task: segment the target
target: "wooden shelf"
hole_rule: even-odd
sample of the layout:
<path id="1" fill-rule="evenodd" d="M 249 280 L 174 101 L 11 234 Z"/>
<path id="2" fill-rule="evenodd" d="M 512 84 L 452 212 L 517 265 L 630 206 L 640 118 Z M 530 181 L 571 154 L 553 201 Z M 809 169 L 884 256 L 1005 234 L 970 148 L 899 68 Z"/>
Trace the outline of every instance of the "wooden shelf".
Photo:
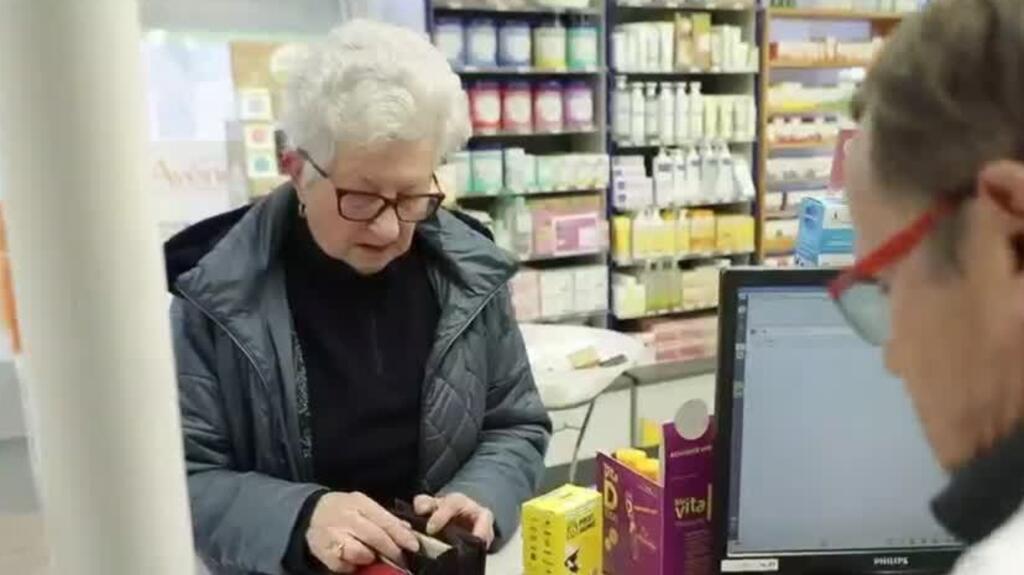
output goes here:
<path id="1" fill-rule="evenodd" d="M 538 255 L 531 255 L 530 257 L 517 260 L 521 264 L 532 264 L 577 259 L 604 257 L 609 253 L 605 250 L 597 250 L 595 251 L 587 251 L 558 254 Z"/>
<path id="2" fill-rule="evenodd" d="M 841 61 L 837 60 L 831 61 L 802 61 L 778 59 L 768 61 L 768 67 L 773 69 L 818 70 L 855 68 L 867 68 L 871 66 L 871 61 L 857 61 L 849 60 Z"/>
<path id="3" fill-rule="evenodd" d="M 874 11 L 869 11 L 834 9 L 794 8 L 769 8 L 767 12 L 770 17 L 774 19 L 828 20 L 843 21 L 898 22 L 908 15 L 907 13 Z"/>
<path id="4" fill-rule="evenodd" d="M 660 78 L 679 78 L 693 76 L 751 76 L 759 74 L 759 70 L 753 69 L 729 70 L 716 70 L 690 69 L 688 70 L 660 71 L 628 70 L 615 70 L 614 74 L 621 76 Z"/>
<path id="5" fill-rule="evenodd" d="M 532 15 L 563 14 L 598 16 L 602 13 L 600 9 L 591 7 L 577 8 L 566 8 L 545 6 L 519 1 L 498 1 L 487 3 L 476 0 L 438 0 L 433 2 L 431 8 L 438 11 L 457 12 L 465 12 Z"/>
<path id="6" fill-rule="evenodd" d="M 557 76 L 596 76 L 602 73 L 599 69 L 577 70 L 548 70 L 529 68 L 503 67 L 483 67 L 465 66 L 453 70 L 458 74 L 465 76 L 510 76 L 514 77 L 519 76 L 534 77 Z"/>
<path id="7" fill-rule="evenodd" d="M 733 12 L 754 10 L 758 7 L 754 2 L 746 1 L 726 1 L 704 0 L 700 1 L 688 0 L 657 0 L 640 2 L 628 0 L 616 0 L 614 7 L 620 9 L 647 10 L 689 10 L 712 11 L 729 11 Z"/>
<path id="8" fill-rule="evenodd" d="M 751 251 L 717 251 L 681 254 L 663 257 L 637 258 L 626 261 L 615 261 L 614 265 L 621 268 L 636 267 L 645 265 L 651 263 L 669 261 L 681 262 L 716 258 L 750 256 L 755 252 Z"/>
<path id="9" fill-rule="evenodd" d="M 673 309 L 646 313 L 638 316 L 620 317 L 616 316 L 616 319 L 623 321 L 631 321 L 685 314 L 708 312 L 717 310 L 718 306 L 717 304 L 706 303 L 701 305 L 691 306 Z"/>
<path id="10" fill-rule="evenodd" d="M 499 198 L 508 198 L 523 197 L 527 198 L 572 195 L 586 195 L 603 194 L 607 188 L 603 187 L 598 188 L 563 189 L 527 191 L 514 191 L 506 190 L 498 193 L 476 194 L 467 194 L 455 197 L 455 201 L 492 200 Z"/>

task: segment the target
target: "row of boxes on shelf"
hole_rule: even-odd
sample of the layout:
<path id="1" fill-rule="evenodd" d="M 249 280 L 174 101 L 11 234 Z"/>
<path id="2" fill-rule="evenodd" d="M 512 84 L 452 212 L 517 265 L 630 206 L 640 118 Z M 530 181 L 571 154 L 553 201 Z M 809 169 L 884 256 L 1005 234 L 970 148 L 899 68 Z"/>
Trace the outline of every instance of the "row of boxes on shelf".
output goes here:
<path id="1" fill-rule="evenodd" d="M 584 132 L 593 130 L 595 126 L 595 92 L 592 83 L 582 80 L 563 82 L 556 80 L 533 82 L 522 80 L 503 82 L 484 80 L 467 83 L 466 88 L 469 99 L 469 110 L 474 134 L 485 135 L 504 132 L 516 134 L 574 132 Z"/>
<path id="2" fill-rule="evenodd" d="M 813 189 L 779 192 L 774 191 L 765 193 L 761 207 L 763 211 L 766 215 L 780 217 L 787 215 L 794 217 L 798 215 L 803 201 L 808 198 L 821 199 L 829 195 L 829 190 L 825 187 L 817 187 Z"/>
<path id="3" fill-rule="evenodd" d="M 839 82 L 835 85 L 809 85 L 799 82 L 782 82 L 772 85 L 768 90 L 767 103 L 769 111 L 776 112 L 832 111 L 843 113 L 848 111 L 857 86 L 855 82 Z"/>
<path id="4" fill-rule="evenodd" d="M 703 71 L 740 71 L 757 70 L 759 63 L 759 51 L 756 45 L 744 40 L 742 27 L 728 25 L 713 25 L 711 13 L 698 12 L 686 15 L 677 13 L 673 21 L 623 23 L 615 27 L 612 38 L 612 55 L 614 69 L 619 72 L 642 72 Z"/>
<path id="5" fill-rule="evenodd" d="M 602 265 L 587 265 L 543 270 L 527 268 L 521 269 L 511 281 L 510 286 L 516 319 L 521 322 L 558 319 L 575 315 L 606 311 L 608 307 L 608 287 L 609 277 L 607 267 Z"/>
<path id="6" fill-rule="evenodd" d="M 532 199 L 528 201 L 523 197 L 501 200 L 492 207 L 491 217 L 495 240 L 498 245 L 525 260 L 576 255 L 599 254 L 608 248 L 608 227 L 604 212 L 603 198 L 599 196 Z"/>
<path id="7" fill-rule="evenodd" d="M 598 26 L 589 18 L 572 18 L 563 23 L 557 16 L 537 25 L 521 19 L 506 19 L 498 23 L 488 17 L 465 19 L 457 17 L 441 17 L 434 22 L 433 42 L 446 56 L 454 68 L 483 68 L 506 67 L 515 69 L 528 68 L 540 71 L 595 70 L 599 64 L 599 39 Z"/>
<path id="8" fill-rule="evenodd" d="M 717 352 L 718 320 L 717 316 L 705 316 L 701 317 L 679 319 L 671 318 L 660 318 L 643 320 L 632 335 L 638 337 L 653 354 L 656 362 L 682 362 L 714 357 Z"/>
<path id="9" fill-rule="evenodd" d="M 755 246 L 755 218 L 746 214 L 718 214 L 711 210 L 666 210 L 648 209 L 634 216 L 628 215 L 615 216 L 612 221 L 612 254 L 616 264 L 625 265 L 644 260 L 662 258 L 678 259 L 703 255 L 748 253 L 753 251 Z"/>
<path id="10" fill-rule="evenodd" d="M 792 158 L 785 158 L 777 157 L 767 160 L 765 174 L 768 184 L 784 184 L 788 182 L 799 182 L 828 180 L 831 175 L 833 159 L 832 155 Z"/>
<path id="11" fill-rule="evenodd" d="M 522 148 L 484 147 L 453 154 L 451 163 L 441 169 L 442 185 L 448 184 L 444 191 L 456 197 L 479 195 L 524 194 L 576 190 L 595 190 L 608 188 L 609 179 L 609 155 L 599 153 L 579 153 L 536 155 L 529 154 Z"/>
<path id="12" fill-rule="evenodd" d="M 771 0 L 771 7 L 804 8 L 838 10 L 856 10 L 886 12 L 903 13 L 917 11 L 926 0 Z"/>
<path id="13" fill-rule="evenodd" d="M 720 270 L 731 263 L 727 260 L 712 260 L 708 263 L 691 269 L 680 270 L 673 261 L 650 263 L 643 269 L 628 273 L 618 271 L 612 275 L 612 306 L 614 315 L 620 319 L 632 319 L 667 313 L 711 309 L 717 306 Z"/>
<path id="14" fill-rule="evenodd" d="M 653 206 L 665 207 L 734 202 L 752 200 L 756 193 L 749 164 L 744 157 L 732 154 L 725 143 L 705 141 L 702 145 L 672 149 L 662 149 L 652 161 L 652 173 L 648 172 L 644 155 L 617 156 L 612 159 L 612 206 L 619 210 L 638 210 Z"/>
<path id="15" fill-rule="evenodd" d="M 797 117 L 786 118 L 778 116 L 770 121 L 766 127 L 767 142 L 771 145 L 801 144 L 816 145 L 830 145 L 837 139 L 841 131 L 852 127 L 852 121 L 846 118 L 832 117 L 817 117 L 812 119 Z"/>
<path id="16" fill-rule="evenodd" d="M 703 94 L 701 82 L 629 82 L 626 77 L 621 76 L 616 79 L 616 87 L 613 98 L 612 130 L 615 140 L 621 145 L 677 145 L 709 139 L 722 139 L 732 141 L 754 141 L 757 129 L 756 101 L 753 95 Z"/>
<path id="17" fill-rule="evenodd" d="M 798 65 L 835 64 L 855 66 L 866 66 L 871 63 L 884 44 L 884 38 L 876 37 L 869 40 L 857 41 L 841 41 L 834 37 L 829 36 L 820 39 L 801 41 L 791 40 L 772 42 L 770 46 L 770 54 L 772 62 Z"/>

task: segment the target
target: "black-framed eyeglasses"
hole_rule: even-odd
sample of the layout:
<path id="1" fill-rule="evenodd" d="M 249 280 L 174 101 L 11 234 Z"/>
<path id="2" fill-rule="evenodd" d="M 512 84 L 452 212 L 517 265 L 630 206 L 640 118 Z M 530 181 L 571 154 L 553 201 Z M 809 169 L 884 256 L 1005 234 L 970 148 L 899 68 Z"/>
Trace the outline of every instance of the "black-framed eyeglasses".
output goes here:
<path id="1" fill-rule="evenodd" d="M 446 196 L 442 192 L 419 194 L 401 194 L 395 199 L 386 198 L 378 194 L 335 187 L 338 213 L 341 218 L 351 221 L 365 223 L 374 221 L 390 208 L 395 210 L 396 216 L 400 221 L 408 223 L 417 223 L 428 219 L 436 213 Z M 305 150 L 296 150 L 301 157 L 311 165 L 321 177 L 330 181 L 330 175 L 316 163 Z M 432 183 L 439 191 L 441 188 L 435 173 L 431 175 Z"/>

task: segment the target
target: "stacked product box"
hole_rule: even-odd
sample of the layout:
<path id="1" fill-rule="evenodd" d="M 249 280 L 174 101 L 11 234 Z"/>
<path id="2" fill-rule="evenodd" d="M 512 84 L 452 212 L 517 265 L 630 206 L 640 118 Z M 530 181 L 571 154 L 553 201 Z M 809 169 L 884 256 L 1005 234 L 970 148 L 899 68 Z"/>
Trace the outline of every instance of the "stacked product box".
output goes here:
<path id="1" fill-rule="evenodd" d="M 526 573 L 549 575 L 602 575 L 602 530 L 601 495 L 596 491 L 569 484 L 528 502 L 523 506 L 522 517 L 523 545 L 523 560 Z"/>
<path id="2" fill-rule="evenodd" d="M 641 473 L 628 463 L 603 454 L 598 454 L 598 486 L 603 495 L 604 521 L 604 573 L 611 575 L 710 575 L 714 572 L 713 531 L 711 521 L 714 428 L 713 419 L 707 415 L 707 406 L 698 401 L 689 403 L 679 411 L 691 414 L 663 426 L 663 451 L 658 482 Z"/>
<path id="3" fill-rule="evenodd" d="M 701 317 L 699 318 L 646 320 L 641 327 L 648 336 L 645 340 L 654 354 L 656 362 L 680 362 L 713 357 L 716 352 L 718 327 L 716 316 Z"/>
<path id="4" fill-rule="evenodd" d="M 800 206 L 800 223 L 795 255 L 797 265 L 805 267 L 830 267 L 851 265 L 854 259 L 854 233 L 848 205 L 840 198 L 806 198 Z"/>
<path id="5" fill-rule="evenodd" d="M 521 269 L 510 283 L 513 304 L 517 320 L 523 322 L 557 318 L 569 315 L 605 311 L 608 306 L 608 267 L 600 265 L 589 265 L 564 268 L 539 270 L 528 268 Z"/>

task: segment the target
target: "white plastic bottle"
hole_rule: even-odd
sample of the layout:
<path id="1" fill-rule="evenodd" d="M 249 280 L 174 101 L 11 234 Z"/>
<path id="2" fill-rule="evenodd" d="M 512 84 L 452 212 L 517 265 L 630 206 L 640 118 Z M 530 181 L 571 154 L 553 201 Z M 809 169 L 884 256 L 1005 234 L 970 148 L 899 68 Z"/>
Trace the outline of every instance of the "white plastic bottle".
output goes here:
<path id="1" fill-rule="evenodd" d="M 660 136 L 659 123 L 660 119 L 658 95 L 657 94 L 657 82 L 647 82 L 646 87 L 645 110 L 645 128 L 646 142 L 651 143 L 656 143 Z"/>
<path id="2" fill-rule="evenodd" d="M 705 136 L 704 127 L 704 113 L 703 96 L 701 92 L 702 86 L 700 82 L 691 83 L 689 103 L 690 117 L 690 139 L 695 142 L 703 140 Z"/>
<path id="3" fill-rule="evenodd" d="M 660 141 L 663 146 L 670 145 L 676 143 L 675 136 L 675 91 L 672 83 L 666 82 L 661 82 L 660 87 L 659 103 L 660 119 L 659 131 L 660 133 Z"/>
<path id="4" fill-rule="evenodd" d="M 652 164 L 654 178 L 655 198 L 654 205 L 661 207 L 665 207 L 671 205 L 674 199 L 674 173 L 675 167 L 673 159 L 668 153 L 667 148 L 661 148 L 659 152 L 655 157 Z"/>
<path id="5" fill-rule="evenodd" d="M 718 170 L 716 188 L 716 196 L 724 201 L 731 201 L 738 195 L 734 186 L 733 159 L 727 144 L 724 142 L 719 142 L 716 152 L 718 159 Z"/>
<path id="6" fill-rule="evenodd" d="M 631 96 L 626 76 L 618 76 L 616 79 L 616 87 L 613 104 L 614 108 L 613 125 L 613 133 L 616 140 L 622 142 L 630 140 L 631 132 Z"/>
<path id="7" fill-rule="evenodd" d="M 687 200 L 687 176 L 688 168 L 686 154 L 683 148 L 676 148 L 672 156 L 674 169 L 673 170 L 673 199 L 672 204 L 678 206 L 684 205 Z"/>
<path id="8" fill-rule="evenodd" d="M 630 141 L 634 144 L 642 144 L 645 139 L 645 99 L 643 91 L 643 84 L 640 82 L 635 82 L 631 84 L 630 112 L 631 117 Z"/>
<path id="9" fill-rule="evenodd" d="M 695 203 L 701 201 L 702 162 L 696 145 L 690 147 L 686 157 L 687 165 L 687 184 L 686 188 L 687 198 L 687 203 Z"/>
<path id="10" fill-rule="evenodd" d="M 676 82 L 675 98 L 674 107 L 675 107 L 674 118 L 675 123 L 674 130 L 674 140 L 676 145 L 682 145 L 686 143 L 690 140 L 689 127 L 689 96 L 686 90 L 686 84 L 683 82 Z"/>
<path id="11" fill-rule="evenodd" d="M 702 198 L 709 200 L 715 199 L 716 195 L 716 187 L 718 175 L 718 156 L 711 146 L 710 142 L 706 140 L 702 143 L 700 152 L 701 170 L 701 182 L 700 193 Z"/>

